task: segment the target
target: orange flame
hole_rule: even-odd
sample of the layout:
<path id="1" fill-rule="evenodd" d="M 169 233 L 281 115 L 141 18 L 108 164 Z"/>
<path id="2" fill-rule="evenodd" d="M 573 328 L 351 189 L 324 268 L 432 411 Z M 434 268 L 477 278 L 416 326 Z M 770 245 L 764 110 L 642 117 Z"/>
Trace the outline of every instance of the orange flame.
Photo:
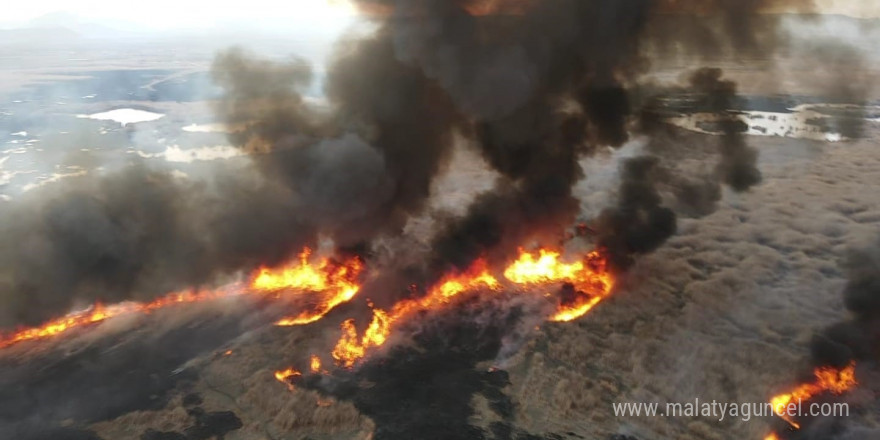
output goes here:
<path id="1" fill-rule="evenodd" d="M 562 282 L 571 283 L 579 293 L 573 302 L 562 304 L 550 320 L 556 322 L 569 322 L 585 315 L 610 294 L 614 281 L 612 274 L 607 271 L 607 262 L 604 256 L 598 251 L 593 251 L 586 256 L 585 260 L 567 264 L 560 261 L 560 253 L 541 249 L 537 255 L 520 250 L 520 258 L 510 265 L 504 272 L 505 277 L 514 283 L 522 285 L 539 285 Z"/>
<path id="2" fill-rule="evenodd" d="M 504 271 L 504 276 L 509 280 L 518 284 L 540 284 L 565 280 L 573 280 L 584 270 L 584 263 L 579 261 L 571 264 L 566 264 L 559 261 L 561 255 L 557 252 L 541 249 L 537 255 L 521 250 L 519 258 Z"/>
<path id="3" fill-rule="evenodd" d="M 373 307 L 373 319 L 362 337 L 358 340 L 354 320 L 348 320 L 342 323 L 343 334 L 333 351 L 332 355 L 338 365 L 349 368 L 365 356 L 368 349 L 381 346 L 388 340 L 393 324 L 416 311 L 435 308 L 448 303 L 456 296 L 464 292 L 484 288 L 495 290 L 500 289 L 500 284 L 496 278 L 490 274 L 485 260 L 479 259 L 469 269 L 461 273 L 450 274 L 442 279 L 421 298 L 404 300 L 394 305 L 390 313 Z"/>
<path id="4" fill-rule="evenodd" d="M 356 361 L 364 357 L 367 348 L 363 342 L 358 340 L 357 330 L 354 323 L 355 319 L 348 319 L 341 324 L 343 333 L 332 353 L 333 358 L 336 359 L 338 365 L 348 368 L 352 367 Z"/>
<path id="5" fill-rule="evenodd" d="M 341 326 L 343 334 L 332 353 L 337 365 L 350 369 L 365 356 L 368 350 L 383 345 L 387 340 L 395 323 L 417 311 L 435 309 L 451 302 L 453 298 L 462 293 L 479 289 L 498 290 L 502 287 L 498 279 L 492 275 L 485 260 L 479 259 L 466 271 L 447 275 L 432 287 L 425 296 L 417 299 L 410 299 L 399 302 L 388 312 L 374 308 L 372 321 L 362 337 L 358 338 L 354 320 L 346 320 Z M 573 302 L 561 305 L 550 321 L 571 321 L 584 315 L 610 294 L 614 279 L 606 269 L 606 260 L 600 252 L 589 253 L 585 260 L 572 263 L 562 263 L 560 253 L 542 249 L 535 254 L 520 250 L 520 257 L 507 267 L 504 273 L 505 278 L 515 285 L 530 286 L 539 286 L 562 282 L 571 283 L 579 291 Z"/>
<path id="6" fill-rule="evenodd" d="M 842 394 L 857 385 L 855 377 L 855 361 L 842 370 L 829 367 L 821 367 L 814 370 L 815 382 L 802 384 L 789 393 L 773 397 L 770 402 L 775 413 L 781 418 L 790 424 L 794 429 L 800 429 L 800 425 L 793 420 L 788 414 L 788 405 L 795 402 L 807 401 L 820 394 L 826 392 L 838 395 Z"/>
<path id="7" fill-rule="evenodd" d="M 228 291 L 219 290 L 217 291 L 187 291 L 170 294 L 147 303 L 128 302 L 107 306 L 98 303 L 86 310 L 72 313 L 64 317 L 49 321 L 37 327 L 31 328 L 25 328 L 7 335 L 0 334 L 0 349 L 8 347 L 22 342 L 46 339 L 66 332 L 72 329 L 102 322 L 117 316 L 136 313 L 149 313 L 156 310 L 178 304 L 207 301 L 229 295 Z"/>
<path id="8" fill-rule="evenodd" d="M 310 361 L 310 368 L 311 372 L 316 373 L 320 372 L 321 368 L 321 362 L 320 358 L 316 355 L 312 355 Z"/>
<path id="9" fill-rule="evenodd" d="M 766 440 L 780 440 L 776 433 L 774 432 L 772 432 L 763 439 Z"/>
<path id="10" fill-rule="evenodd" d="M 280 382 L 286 384 L 289 390 L 293 391 L 295 389 L 291 383 L 290 379 L 294 377 L 298 377 L 302 376 L 302 373 L 293 368 L 286 368 L 288 369 L 276 371 L 273 376 Z"/>
<path id="11" fill-rule="evenodd" d="M 275 270 L 262 267 L 251 283 L 252 288 L 266 292 L 276 292 L 284 290 L 295 290 L 315 292 L 321 296 L 319 303 L 311 310 L 304 311 L 298 315 L 281 319 L 276 325 L 283 326 L 305 325 L 319 320 L 336 307 L 353 299 L 360 289 L 357 279 L 363 268 L 362 262 L 356 257 L 340 263 L 324 258 L 316 265 L 309 264 L 310 249 L 306 247 L 299 256 L 299 261 Z"/>
<path id="12" fill-rule="evenodd" d="M 316 266 L 309 263 L 310 249 L 306 248 L 300 253 L 297 261 L 276 270 L 261 268 L 254 274 L 248 290 L 236 282 L 216 290 L 195 291 L 191 290 L 169 294 L 148 303 L 127 302 L 108 306 L 98 303 L 86 310 L 72 313 L 64 317 L 49 321 L 37 327 L 23 329 L 7 334 L 0 333 L 0 349 L 28 341 L 45 339 L 67 332 L 72 329 L 98 323 L 120 315 L 146 313 L 179 304 L 201 302 L 238 295 L 276 293 L 285 290 L 301 292 L 313 292 L 320 296 L 319 304 L 313 309 L 294 317 L 281 320 L 278 325 L 298 325 L 316 321 L 337 306 L 352 299 L 360 289 L 357 280 L 363 267 L 362 262 L 355 257 L 340 263 L 324 258 Z"/>
<path id="13" fill-rule="evenodd" d="M 282 319 L 276 324 L 284 326 L 308 324 L 319 320 L 337 306 L 353 299 L 360 290 L 359 279 L 364 264 L 357 257 L 340 262 L 323 257 L 317 264 L 310 263 L 311 249 L 305 248 L 294 262 L 275 269 L 262 267 L 254 273 L 248 286 L 233 284 L 214 291 L 187 291 L 171 294 L 149 303 L 123 303 L 111 306 L 97 304 L 88 310 L 74 313 L 35 328 L 24 329 L 8 335 L 0 334 L 0 349 L 24 341 L 48 338 L 77 327 L 97 323 L 119 315 L 138 312 L 147 313 L 176 304 L 198 302 L 237 295 L 256 294 L 273 294 L 277 297 L 284 292 L 308 292 L 317 295 L 317 304 L 298 315 Z M 345 320 L 341 326 L 343 333 L 331 354 L 337 365 L 350 369 L 366 355 L 369 349 L 381 346 L 386 343 L 394 326 L 419 311 L 435 309 L 448 305 L 460 294 L 481 289 L 496 291 L 502 289 L 502 282 L 492 274 L 485 259 L 478 259 L 467 270 L 448 274 L 435 283 L 423 297 L 400 301 L 387 311 L 373 307 L 372 320 L 359 338 L 354 319 Z M 563 302 L 551 317 L 551 321 L 569 321 L 582 316 L 610 294 L 614 281 L 613 277 L 606 269 L 606 260 L 600 252 L 591 252 L 584 260 L 570 263 L 563 262 L 559 252 L 542 249 L 533 254 L 520 249 L 520 256 L 503 271 L 505 282 L 511 285 L 530 287 L 543 286 L 564 282 L 576 287 L 576 296 Z M 302 375 L 299 371 L 291 368 L 275 372 L 276 379 L 287 383 L 290 377 Z M 321 372 L 321 359 L 313 355 L 309 366 L 313 373 Z"/>

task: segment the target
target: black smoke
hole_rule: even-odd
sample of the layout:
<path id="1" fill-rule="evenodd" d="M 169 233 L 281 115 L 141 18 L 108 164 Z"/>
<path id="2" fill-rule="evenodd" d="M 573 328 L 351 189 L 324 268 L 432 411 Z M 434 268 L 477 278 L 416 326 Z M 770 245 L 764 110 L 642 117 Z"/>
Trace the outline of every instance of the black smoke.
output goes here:
<path id="1" fill-rule="evenodd" d="M 816 366 L 830 366 L 841 368 L 853 361 L 877 361 L 878 354 L 876 341 L 880 338 L 880 240 L 876 240 L 872 245 L 851 251 L 844 263 L 848 280 L 842 293 L 845 306 L 852 316 L 846 321 L 833 325 L 814 337 L 812 343 L 812 357 Z"/>
<path id="2" fill-rule="evenodd" d="M 880 238 L 872 243 L 850 251 L 843 264 L 847 277 L 847 281 L 842 292 L 844 304 L 850 315 L 847 320 L 834 324 L 815 334 L 811 341 L 811 368 L 831 368 L 840 370 L 855 364 L 858 388 L 872 389 L 875 385 L 873 370 L 880 355 L 877 342 L 880 338 Z M 825 417 L 814 417 L 797 420 L 804 428 L 797 430 L 782 430 L 787 424 L 779 422 L 781 438 L 790 439 L 851 439 L 876 437 L 876 430 L 855 426 L 840 415 Z M 821 403 L 834 400 L 835 396 L 827 394 L 813 397 L 815 401 Z M 855 401 L 849 403 L 855 416 L 862 412 Z M 812 372 L 805 370 L 803 376 L 806 380 L 812 380 Z"/>
<path id="3" fill-rule="evenodd" d="M 145 299 L 187 286 L 213 284 L 224 277 L 277 262 L 329 237 L 340 249 L 369 249 L 378 239 L 400 235 L 409 219 L 424 213 L 435 177 L 446 167 L 457 138 L 474 146 L 500 176 L 493 189 L 477 197 L 463 216 L 439 216 L 422 269 L 426 281 L 451 268 L 467 266 L 480 255 L 493 261 L 505 261 L 521 245 L 559 241 L 582 210 L 572 185 L 585 177 L 579 161 L 611 146 L 622 147 L 632 134 L 645 135 L 637 122 L 644 102 L 632 96 L 643 74 L 651 70 L 646 50 L 661 43 L 708 55 L 721 47 L 745 51 L 780 34 L 774 21 L 751 20 L 768 1 L 545 0 L 501 3 L 501 9 L 487 15 L 472 15 L 482 2 L 449 0 L 362 1 L 372 11 L 378 30 L 357 41 L 344 43 L 330 65 L 325 86 L 327 104 L 319 107 L 302 96 L 313 77 L 312 69 L 297 59 L 286 63 L 262 61 L 240 50 L 231 50 L 217 56 L 213 71 L 216 82 L 226 90 L 216 111 L 234 131 L 229 140 L 250 155 L 243 160 L 217 166 L 210 178 L 203 181 L 182 180 L 164 171 L 134 164 L 118 174 L 84 177 L 63 188 L 50 189 L 5 205 L 0 215 L 0 326 L 33 323 L 98 300 Z M 619 201 L 598 218 L 598 239 L 623 269 L 635 255 L 653 251 L 675 232 L 675 214 L 664 207 L 653 170 L 663 168 L 641 159 L 625 166 Z M 705 97 L 725 126 L 717 175 L 701 176 L 707 183 L 724 182 L 739 191 L 759 182 L 754 151 L 744 145 L 735 116 L 727 113 L 735 85 L 722 79 L 719 70 L 704 70 L 694 75 L 689 89 Z M 708 10 L 720 17 L 726 25 L 706 30 L 713 38 L 694 39 L 690 33 L 655 33 L 662 21 Z M 683 197 L 717 200 L 717 191 L 687 188 Z M 506 13 L 505 3 L 516 3 L 515 13 Z"/>

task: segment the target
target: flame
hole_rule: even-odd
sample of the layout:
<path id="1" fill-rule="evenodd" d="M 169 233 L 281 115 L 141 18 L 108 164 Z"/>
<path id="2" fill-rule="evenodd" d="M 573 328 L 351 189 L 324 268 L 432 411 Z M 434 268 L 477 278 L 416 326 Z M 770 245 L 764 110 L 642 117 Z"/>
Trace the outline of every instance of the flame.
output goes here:
<path id="1" fill-rule="evenodd" d="M 800 429 L 800 425 L 793 420 L 787 413 L 787 407 L 789 403 L 807 401 L 820 394 L 826 392 L 838 395 L 842 394 L 857 385 L 855 377 L 855 362 L 851 362 L 848 366 L 841 370 L 830 367 L 821 367 L 814 370 L 815 382 L 802 384 L 789 393 L 776 396 L 771 399 L 771 405 L 778 416 L 787 422 L 795 429 Z"/>
<path id="2" fill-rule="evenodd" d="M 321 362 L 320 358 L 316 355 L 312 355 L 310 359 L 310 368 L 311 372 L 315 373 L 319 373 L 321 369 Z"/>
<path id="3" fill-rule="evenodd" d="M 588 254 L 584 260 L 568 264 L 560 261 L 560 253 L 542 249 L 535 254 L 520 250 L 520 257 L 505 270 L 504 274 L 507 279 L 514 283 L 522 285 L 540 285 L 552 283 L 564 282 L 572 284 L 578 293 L 573 302 L 562 304 L 550 320 L 556 322 L 569 322 L 585 315 L 610 294 L 614 281 L 612 274 L 607 271 L 607 261 L 600 251 L 594 251 Z"/>
<path id="4" fill-rule="evenodd" d="M 584 263 L 579 261 L 571 264 L 559 263 L 560 256 L 558 252 L 540 249 L 538 255 L 527 252 L 520 249 L 520 257 L 503 272 L 506 279 L 518 284 L 539 284 L 564 280 L 573 280 L 584 268 Z"/>
<path id="5" fill-rule="evenodd" d="M 353 299 L 360 289 L 357 279 L 363 268 L 362 262 L 356 257 L 340 263 L 324 258 L 316 265 L 309 264 L 309 258 L 312 251 L 306 247 L 299 256 L 299 261 L 274 270 L 262 267 L 251 283 L 251 287 L 256 290 L 266 292 L 278 292 L 284 290 L 294 290 L 315 292 L 321 296 L 319 303 L 311 310 L 304 311 L 298 315 L 281 319 L 276 324 L 280 326 L 288 326 L 303 325 L 318 321 L 336 307 Z"/>
<path id="6" fill-rule="evenodd" d="M 388 310 L 376 309 L 371 302 L 372 319 L 360 338 L 353 318 L 341 323 L 342 335 L 331 353 L 337 365 L 350 369 L 372 349 L 384 345 L 396 325 L 420 311 L 438 309 L 446 306 L 463 293 L 481 290 L 498 291 L 505 285 L 538 287 L 566 282 L 576 288 L 575 298 L 564 299 L 550 321 L 569 321 L 583 316 L 610 294 L 614 279 L 606 269 L 606 260 L 600 252 L 592 252 L 581 261 L 565 263 L 557 251 L 541 249 L 533 253 L 520 250 L 519 257 L 503 270 L 503 281 L 493 275 L 486 260 L 478 259 L 466 270 L 447 274 L 429 288 L 423 296 L 400 301 Z M 215 290 L 196 291 L 192 290 L 170 294 L 149 303 L 123 303 L 111 306 L 97 304 L 89 309 L 48 322 L 39 327 L 26 329 L 7 335 L 0 334 L 0 349 L 25 341 L 48 338 L 78 327 L 96 323 L 124 314 L 139 312 L 146 313 L 177 304 L 198 302 L 236 295 L 272 294 L 276 297 L 293 292 L 297 294 L 308 292 L 317 298 L 316 305 L 297 315 L 284 318 L 276 324 L 286 326 L 308 324 L 319 320 L 339 305 L 352 300 L 360 290 L 359 278 L 363 269 L 363 262 L 356 257 L 341 261 L 323 258 L 316 263 L 310 262 L 311 250 L 305 247 L 294 261 L 274 269 L 262 267 L 253 274 L 247 286 L 237 283 Z M 297 369 L 290 368 L 274 373 L 277 380 L 288 383 L 290 377 L 302 375 Z M 320 358 L 313 354 L 310 360 L 310 370 L 314 373 L 322 372 Z"/>
<path id="7" fill-rule="evenodd" d="M 294 387 L 291 383 L 290 379 L 296 377 L 301 377 L 302 373 L 295 369 L 291 367 L 283 370 L 279 370 L 274 373 L 274 377 L 280 382 L 286 384 L 289 390 L 293 391 Z"/>
<path id="8" fill-rule="evenodd" d="M 332 353 L 337 365 L 350 369 L 364 357 L 369 349 L 381 346 L 386 342 L 395 324 L 420 310 L 436 309 L 450 303 L 452 299 L 462 293 L 479 289 L 500 290 L 503 284 L 490 272 L 485 259 L 477 259 L 467 271 L 450 274 L 442 278 L 421 298 L 404 300 L 394 305 L 389 313 L 373 307 L 373 319 L 360 339 L 353 318 L 341 323 L 342 335 Z M 606 269 L 606 258 L 598 251 L 591 252 L 584 260 L 571 263 L 562 262 L 560 252 L 543 249 L 530 253 L 521 249 L 519 257 L 504 270 L 504 277 L 513 284 L 523 286 L 540 286 L 563 282 L 570 283 L 576 287 L 578 293 L 573 302 L 562 304 L 550 320 L 561 322 L 571 321 L 584 315 L 610 294 L 614 282 L 613 277 Z"/>
<path id="9" fill-rule="evenodd" d="M 336 359 L 338 365 L 348 368 L 352 367 L 356 361 L 363 357 L 366 351 L 365 345 L 358 340 L 357 330 L 354 323 L 355 319 L 348 319 L 341 324 L 341 328 L 343 332 L 342 336 L 339 340 L 332 353 L 333 358 Z"/>
<path id="10" fill-rule="evenodd" d="M 179 304 L 207 301 L 228 295 L 227 291 L 222 290 L 214 291 L 193 291 L 189 290 L 170 294 L 148 303 L 127 302 L 108 306 L 98 303 L 85 310 L 71 313 L 64 317 L 49 321 L 37 327 L 22 329 L 7 335 L 0 333 L 0 349 L 8 347 L 22 342 L 46 339 L 69 331 L 75 328 L 96 324 L 121 315 L 137 313 L 149 313 L 156 310 Z"/>
<path id="11" fill-rule="evenodd" d="M 392 322 L 387 313 L 379 309 L 373 309 L 373 318 L 362 339 L 362 344 L 366 346 L 371 346 L 373 347 L 380 346 L 385 343 L 390 332 L 390 326 Z M 395 317 L 394 320 L 399 319 Z"/>
<path id="12" fill-rule="evenodd" d="M 479 259 L 466 271 L 445 276 L 421 298 L 404 300 L 394 305 L 390 312 L 386 312 L 380 309 L 373 308 L 373 317 L 363 336 L 359 340 L 353 319 L 348 320 L 342 323 L 342 335 L 332 353 L 337 365 L 347 368 L 353 367 L 358 361 L 364 357 L 368 349 L 378 347 L 384 344 L 387 340 L 394 324 L 417 311 L 436 308 L 451 302 L 452 298 L 464 292 L 484 288 L 497 291 L 501 286 L 499 282 L 490 272 L 485 260 Z"/>
<path id="13" fill-rule="evenodd" d="M 765 437 L 764 440 L 780 440 L 778 436 L 775 432 L 772 432 Z"/>
<path id="14" fill-rule="evenodd" d="M 85 310 L 71 313 L 63 317 L 49 321 L 37 327 L 21 329 L 8 334 L 0 333 L 0 349 L 24 342 L 50 338 L 77 328 L 99 323 L 117 316 L 138 313 L 146 313 L 180 304 L 209 301 L 225 297 L 273 293 L 280 296 L 280 292 L 285 291 L 314 293 L 320 297 L 319 303 L 314 309 L 303 312 L 299 315 L 281 320 L 278 325 L 298 325 L 316 321 L 337 306 L 352 299 L 360 289 L 357 280 L 364 266 L 358 257 L 339 262 L 324 258 L 315 266 L 308 261 L 312 251 L 305 247 L 295 261 L 278 269 L 260 268 L 251 278 L 248 288 L 237 282 L 214 290 L 188 290 L 172 293 L 148 303 L 128 302 L 108 306 L 98 303 Z"/>

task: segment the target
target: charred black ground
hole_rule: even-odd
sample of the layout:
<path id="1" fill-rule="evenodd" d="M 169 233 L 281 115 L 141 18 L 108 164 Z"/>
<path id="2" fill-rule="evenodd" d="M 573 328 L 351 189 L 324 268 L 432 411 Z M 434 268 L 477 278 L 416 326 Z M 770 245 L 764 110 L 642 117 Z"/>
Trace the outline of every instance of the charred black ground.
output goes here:
<path id="1" fill-rule="evenodd" d="M 566 438 L 558 435 L 537 436 L 513 427 L 514 404 L 503 389 L 510 384 L 508 373 L 495 367 L 478 368 L 478 364 L 486 364 L 498 358 L 504 340 L 519 324 L 523 311 L 517 308 L 500 310 L 487 304 L 462 303 L 456 308 L 427 319 L 412 336 L 412 344 L 393 347 L 386 355 L 370 360 L 353 372 L 339 371 L 331 377 L 308 376 L 296 381 L 297 386 L 304 386 L 340 399 L 351 401 L 359 411 L 372 419 L 377 426 L 372 436 L 377 440 L 400 440 L 416 438 L 431 440 L 449 439 L 550 440 Z M 474 426 L 472 400 L 477 395 L 485 397 L 492 411 L 503 421 L 495 422 L 487 428 Z"/>
<path id="2" fill-rule="evenodd" d="M 110 420 L 134 411 L 159 410 L 168 406 L 170 397 L 188 388 L 198 377 L 198 371 L 184 366 L 188 361 L 222 346 L 245 331 L 243 317 L 255 309 L 245 306 L 239 314 L 217 314 L 207 313 L 161 330 L 142 332 L 134 329 L 102 338 L 98 341 L 81 347 L 62 346 L 34 355 L 4 357 L 0 363 L 0 437 L 20 440 L 98 439 L 84 427 L 97 422 Z M 190 401 L 193 424 L 191 429 L 181 434 L 188 440 L 205 440 L 237 428 L 233 414 L 207 413 L 196 406 L 201 402 Z"/>

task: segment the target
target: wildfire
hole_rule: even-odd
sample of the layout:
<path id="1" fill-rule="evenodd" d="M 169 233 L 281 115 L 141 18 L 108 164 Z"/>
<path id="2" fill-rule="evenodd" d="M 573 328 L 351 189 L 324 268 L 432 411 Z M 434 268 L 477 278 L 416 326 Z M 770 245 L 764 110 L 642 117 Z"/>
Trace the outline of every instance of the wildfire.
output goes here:
<path id="1" fill-rule="evenodd" d="M 290 379 L 294 377 L 298 377 L 302 376 L 302 373 L 292 368 L 286 368 L 288 369 L 276 371 L 274 374 L 275 378 L 280 382 L 285 384 L 292 391 L 294 388 L 290 381 Z"/>
<path id="2" fill-rule="evenodd" d="M 342 335 L 332 353 L 337 365 L 350 369 L 367 354 L 367 350 L 383 345 L 388 338 L 394 325 L 419 310 L 435 309 L 451 302 L 453 298 L 462 293 L 479 289 L 500 290 L 502 283 L 491 273 L 485 260 L 479 259 L 465 272 L 449 274 L 429 289 L 427 295 L 417 299 L 410 299 L 399 302 L 388 312 L 374 308 L 372 321 L 363 335 L 359 339 L 354 320 L 347 320 L 341 324 Z M 562 263 L 560 253 L 543 249 L 534 254 L 520 249 L 519 258 L 508 266 L 503 273 L 506 280 L 512 284 L 522 286 L 540 286 L 563 282 L 572 284 L 577 290 L 576 298 L 569 302 L 564 302 L 549 320 L 556 321 L 571 321 L 584 315 L 610 294 L 613 281 L 611 274 L 606 271 L 605 258 L 598 252 L 591 252 L 584 260 L 571 263 Z"/>
<path id="3" fill-rule="evenodd" d="M 789 393 L 776 396 L 771 399 L 771 405 L 776 414 L 796 429 L 800 429 L 800 425 L 789 416 L 788 409 L 789 404 L 807 401 L 820 394 L 826 392 L 838 395 L 842 394 L 857 385 L 855 377 L 855 362 L 851 362 L 848 366 L 841 370 L 830 367 L 819 367 L 814 372 L 815 378 L 813 382 L 800 385 Z M 774 439 L 777 434 L 773 433 L 764 440 Z"/>
<path id="4" fill-rule="evenodd" d="M 310 361 L 310 369 L 312 373 L 316 373 L 320 372 L 321 368 L 321 362 L 320 358 L 316 355 L 312 355 Z"/>
<path id="5" fill-rule="evenodd" d="M 578 277 L 570 281 L 577 290 L 578 294 L 574 300 L 569 303 L 563 303 L 557 313 L 549 319 L 555 322 L 569 322 L 583 316 L 591 311 L 594 307 L 611 294 L 614 283 L 613 275 L 607 269 L 607 260 L 599 251 L 593 251 L 587 255 L 585 260 L 586 268 L 580 272 Z"/>
<path id="6" fill-rule="evenodd" d="M 354 320 L 346 320 L 341 326 L 343 334 L 333 351 L 332 355 L 338 365 L 349 368 L 365 356 L 368 349 L 381 346 L 386 342 L 394 324 L 416 311 L 436 308 L 449 303 L 452 298 L 464 292 L 484 288 L 495 290 L 500 289 L 500 283 L 489 271 L 485 260 L 479 259 L 465 272 L 448 275 L 429 290 L 427 295 L 417 299 L 409 299 L 399 302 L 388 312 L 374 308 L 372 321 L 362 337 L 358 338 Z"/>
<path id="7" fill-rule="evenodd" d="M 227 291 L 220 290 L 216 291 L 186 291 L 171 294 L 148 303 L 129 302 L 106 306 L 99 303 L 83 311 L 75 312 L 63 317 L 45 323 L 38 327 L 22 329 L 16 332 L 6 335 L 0 334 L 0 349 L 8 347 L 22 342 L 46 339 L 66 332 L 72 329 L 102 322 L 117 316 L 136 313 L 149 313 L 159 309 L 178 304 L 198 302 L 214 299 L 227 295 Z"/>
<path id="8" fill-rule="evenodd" d="M 504 272 L 505 278 L 517 284 L 534 284 L 576 279 L 584 268 L 584 263 L 579 261 L 571 264 L 567 264 L 559 262 L 560 254 L 557 252 L 541 249 L 537 255 L 521 250 L 519 259 L 510 265 Z"/>
<path id="9" fill-rule="evenodd" d="M 524 285 L 539 285 L 562 282 L 570 283 L 576 290 L 577 294 L 575 298 L 562 304 L 559 309 L 549 320 L 556 322 L 569 322 L 585 315 L 610 294 L 614 282 L 613 277 L 607 270 L 605 257 L 599 251 L 594 251 L 588 254 L 584 260 L 568 264 L 561 262 L 559 253 L 542 249 L 536 254 L 520 251 L 520 257 L 505 270 L 504 274 L 507 279 L 514 283 Z"/>
<path id="10" fill-rule="evenodd" d="M 294 317 L 281 320 L 278 325 L 298 325 L 316 321 L 338 305 L 351 300 L 359 290 L 357 279 L 362 269 L 362 262 L 355 257 L 339 263 L 325 258 L 315 265 L 308 262 L 312 251 L 306 247 L 295 261 L 279 269 L 260 268 L 251 278 L 250 284 L 246 287 L 237 282 L 215 290 L 189 290 L 169 294 L 148 303 L 127 302 L 108 306 L 98 303 L 85 310 L 76 312 L 32 328 L 26 328 L 7 334 L 0 333 L 0 349 L 28 341 L 46 339 L 69 331 L 76 328 L 99 323 L 117 316 L 138 313 L 146 313 L 180 304 L 202 302 L 238 295 L 276 293 L 287 291 L 300 293 L 309 292 L 319 296 L 318 306 Z"/>
<path id="11" fill-rule="evenodd" d="M 373 318 L 360 336 L 353 318 L 341 323 L 342 335 L 331 353 L 336 365 L 350 369 L 370 351 L 386 343 L 396 325 L 409 319 L 418 312 L 446 307 L 458 296 L 466 292 L 499 291 L 504 287 L 526 287 L 525 291 L 561 283 L 574 287 L 573 294 L 563 297 L 556 311 L 549 319 L 553 321 L 569 321 L 584 315 L 610 294 L 614 279 L 606 269 L 605 258 L 600 252 L 592 252 L 580 261 L 564 262 L 559 252 L 543 249 L 533 253 L 521 250 L 518 258 L 502 270 L 503 278 L 496 277 L 484 259 L 478 259 L 467 270 L 449 273 L 429 288 L 423 296 L 402 300 L 386 311 L 370 304 Z M 147 313 L 177 304 L 199 302 L 237 295 L 273 295 L 310 293 L 316 300 L 313 306 L 300 314 L 282 319 L 276 324 L 284 326 L 308 324 L 319 320 L 336 307 L 353 299 L 360 290 L 359 278 L 363 269 L 363 262 L 355 257 L 342 261 L 324 258 L 315 263 L 310 262 L 311 250 L 306 247 L 293 262 L 274 269 L 262 267 L 251 276 L 248 285 L 237 283 L 216 290 L 188 291 L 171 294 L 149 303 L 128 302 L 110 306 L 98 304 L 85 311 L 77 312 L 35 328 L 24 329 L 8 335 L 0 334 L 0 349 L 24 341 L 48 338 L 78 327 L 96 323 L 124 314 Z M 275 372 L 276 379 L 289 385 L 291 377 L 303 375 L 299 370 L 290 368 Z M 312 355 L 309 365 L 311 373 L 324 373 L 319 356 Z"/>
<path id="12" fill-rule="evenodd" d="M 264 267 L 260 269 L 251 284 L 253 289 L 266 292 L 276 292 L 284 290 L 297 290 L 314 292 L 320 296 L 319 303 L 311 310 L 304 311 L 298 315 L 281 319 L 276 325 L 283 326 L 305 325 L 319 320 L 330 311 L 340 305 L 353 299 L 360 289 L 357 279 L 363 268 L 362 262 L 356 257 L 340 263 L 324 258 L 316 265 L 310 264 L 309 259 L 312 250 L 306 248 L 299 256 L 299 260 L 279 269 L 273 270 Z"/>

